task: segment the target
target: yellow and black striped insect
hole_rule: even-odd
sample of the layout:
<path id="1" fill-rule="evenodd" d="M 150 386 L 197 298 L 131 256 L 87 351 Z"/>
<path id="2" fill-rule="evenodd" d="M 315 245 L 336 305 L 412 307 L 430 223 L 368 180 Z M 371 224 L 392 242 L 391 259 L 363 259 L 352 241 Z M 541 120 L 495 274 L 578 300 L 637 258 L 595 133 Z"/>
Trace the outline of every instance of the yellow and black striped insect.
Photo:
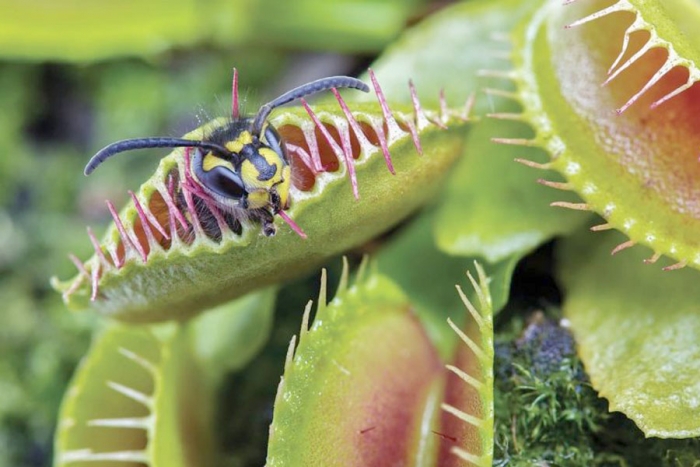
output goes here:
<path id="1" fill-rule="evenodd" d="M 254 117 L 240 117 L 238 113 L 237 78 L 234 70 L 232 120 L 215 130 L 203 140 L 193 140 L 165 137 L 154 137 L 123 140 L 106 146 L 93 156 L 86 166 L 84 173 L 88 175 L 107 159 L 119 153 L 137 149 L 186 147 L 189 159 L 189 150 L 194 149 L 191 160 L 192 179 L 222 211 L 230 214 L 236 219 L 248 219 L 260 222 L 265 236 L 275 235 L 274 216 L 290 206 L 289 194 L 291 183 L 291 172 L 287 151 L 283 140 L 276 130 L 267 120 L 273 109 L 311 94 L 334 88 L 352 88 L 367 92 L 370 88 L 360 80 L 345 76 L 328 77 L 305 84 L 289 91 L 262 106 Z"/>

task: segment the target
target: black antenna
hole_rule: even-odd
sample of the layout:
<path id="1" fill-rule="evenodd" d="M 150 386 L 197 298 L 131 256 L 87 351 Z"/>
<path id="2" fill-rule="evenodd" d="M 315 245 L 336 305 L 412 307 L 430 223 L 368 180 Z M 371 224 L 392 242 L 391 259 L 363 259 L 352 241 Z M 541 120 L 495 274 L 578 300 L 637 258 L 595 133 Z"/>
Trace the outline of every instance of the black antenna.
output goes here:
<path id="1" fill-rule="evenodd" d="M 211 150 L 215 154 L 217 153 L 223 156 L 231 153 L 224 147 L 214 143 L 204 141 L 162 137 L 154 137 L 150 138 L 143 138 L 123 140 L 111 144 L 98 151 L 88 162 L 84 170 L 84 175 L 89 175 L 101 164 L 107 159 L 119 153 L 131 150 L 151 148 L 197 147 Z"/>
<path id="2" fill-rule="evenodd" d="M 344 76 L 335 76 L 321 79 L 302 85 L 287 92 L 268 103 L 261 106 L 255 118 L 251 128 L 251 134 L 258 136 L 261 134 L 264 123 L 273 109 L 280 106 L 300 98 L 322 91 L 334 88 L 352 88 L 360 90 L 364 92 L 369 92 L 369 87 L 363 82 L 355 78 Z"/>

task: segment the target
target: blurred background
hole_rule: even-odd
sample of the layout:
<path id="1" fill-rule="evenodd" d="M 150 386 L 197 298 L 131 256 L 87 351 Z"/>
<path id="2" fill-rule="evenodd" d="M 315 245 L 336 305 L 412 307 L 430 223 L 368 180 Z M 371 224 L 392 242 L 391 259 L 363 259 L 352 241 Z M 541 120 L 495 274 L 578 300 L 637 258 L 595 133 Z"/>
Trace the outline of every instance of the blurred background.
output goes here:
<path id="1" fill-rule="evenodd" d="M 103 200 L 112 199 L 118 207 L 126 200 L 128 189 L 135 190 L 158 164 L 158 154 L 118 158 L 96 177 L 86 178 L 81 173 L 88 158 L 106 144 L 120 139 L 148 136 L 179 136 L 211 118 L 230 114 L 232 67 L 238 67 L 243 108 L 254 112 L 260 103 L 300 83 L 333 74 L 358 74 L 407 26 L 444 5 L 424 0 L 350 0 L 329 2 L 322 0 L 128 0 L 105 2 L 90 0 L 0 1 L 0 245 L 0 466 L 51 466 L 53 432 L 61 397 L 78 361 L 87 349 L 92 331 L 101 321 L 89 313 L 71 313 L 64 308 L 60 296 L 49 287 L 50 276 L 71 277 L 76 273 L 67 253 L 86 259 L 92 251 L 84 230 L 89 224 L 99 237 L 110 217 Z M 269 355 L 261 355 L 254 365 L 270 365 L 274 383 L 232 380 L 228 383 L 256 392 L 268 387 L 272 391 L 267 400 L 261 392 L 263 411 L 253 404 L 255 426 L 225 425 L 223 434 L 242 447 L 230 465 L 261 465 L 264 461 L 264 442 L 269 421 L 266 417 L 280 372 L 276 359 L 282 359 L 289 337 L 299 326 L 296 314 L 288 324 L 294 331 L 286 332 L 283 321 L 276 330 Z M 283 292 L 279 300 L 300 311 L 312 291 L 297 287 Z M 257 447 L 251 438 L 258 436 L 263 442 Z"/>

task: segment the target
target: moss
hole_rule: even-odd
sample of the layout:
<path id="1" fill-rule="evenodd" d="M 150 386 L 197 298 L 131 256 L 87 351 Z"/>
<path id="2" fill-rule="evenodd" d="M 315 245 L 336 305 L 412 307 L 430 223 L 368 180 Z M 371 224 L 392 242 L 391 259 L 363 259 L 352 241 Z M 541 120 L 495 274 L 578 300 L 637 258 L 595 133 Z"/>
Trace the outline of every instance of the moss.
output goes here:
<path id="1" fill-rule="evenodd" d="M 679 440 L 646 439 L 641 431 L 628 419 L 619 413 L 609 413 L 607 402 L 592 389 L 580 361 L 576 356 L 574 341 L 569 331 L 557 322 L 558 310 L 548 310 L 547 315 L 539 311 L 526 321 L 517 316 L 510 320 L 501 331 L 496 343 L 495 382 L 495 466 L 651 466 L 672 467 L 700 465 L 700 439 Z"/>

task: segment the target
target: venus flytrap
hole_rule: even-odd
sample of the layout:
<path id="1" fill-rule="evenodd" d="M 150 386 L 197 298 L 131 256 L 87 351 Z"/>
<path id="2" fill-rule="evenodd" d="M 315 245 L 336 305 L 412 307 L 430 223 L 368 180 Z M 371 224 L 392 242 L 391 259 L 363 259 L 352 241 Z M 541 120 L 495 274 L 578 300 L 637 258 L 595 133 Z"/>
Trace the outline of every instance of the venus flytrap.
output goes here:
<path id="1" fill-rule="evenodd" d="M 55 466 L 98 465 L 117 462 L 126 466 L 168 467 L 213 465 L 217 458 L 216 437 L 214 433 L 214 400 L 222 376 L 245 366 L 268 338 L 276 290 L 268 289 L 222 306 L 184 324 L 171 323 L 149 326 L 130 326 L 113 323 L 95 337 L 91 348 L 75 374 L 63 401 L 55 444 Z"/>
<path id="2" fill-rule="evenodd" d="M 186 333 L 176 324 L 169 325 L 167 330 L 155 333 L 145 327 L 135 328 L 114 324 L 96 340 L 75 376 L 63 403 L 55 446 L 55 466 L 119 462 L 124 465 L 173 466 L 201 465 L 211 462 L 213 453 L 210 427 L 212 389 L 201 386 L 201 372 L 193 363 L 187 345 Z M 188 437 L 185 443 L 182 438 L 188 430 L 198 435 Z M 180 422 L 188 409 L 188 427 Z"/>
<path id="3" fill-rule="evenodd" d="M 649 246 L 654 251 L 647 262 L 654 263 L 664 254 L 676 261 L 665 268 L 700 267 L 700 213 L 697 203 L 699 190 L 700 166 L 697 162 L 697 149 L 700 145 L 700 131 L 694 114 L 697 101 L 697 87 L 690 89 L 698 77 L 697 62 L 699 52 L 686 37 L 694 37 L 696 30 L 681 27 L 688 24 L 688 17 L 700 18 L 700 9 L 687 2 L 639 2 L 623 0 L 605 8 L 603 2 L 576 1 L 564 6 L 554 1 L 545 1 L 535 8 L 530 19 L 521 23 L 514 36 L 514 69 L 509 74 L 518 88 L 513 97 L 524 106 L 520 118 L 535 129 L 534 137 L 526 139 L 500 139 L 505 143 L 544 148 L 552 159 L 547 163 L 524 162 L 531 166 L 556 170 L 566 178 L 565 182 L 542 180 L 544 184 L 557 189 L 576 192 L 585 202 L 556 202 L 554 206 L 596 212 L 606 220 L 592 230 L 617 229 L 629 238 L 613 249 L 614 254 L 637 243 Z M 676 21 L 679 15 L 687 15 L 683 22 Z"/>
<path id="4" fill-rule="evenodd" d="M 280 211 L 292 228 L 279 227 L 280 233 L 274 238 L 262 237 L 258 223 L 238 222 L 201 197 L 190 180 L 191 161 L 189 150 L 176 150 L 162 160 L 154 175 L 143 184 L 120 213 L 108 202 L 114 221 L 101 242 L 88 230 L 96 254 L 85 263 L 71 256 L 79 271 L 78 277 L 66 282 L 53 281 L 69 307 L 76 309 L 90 306 L 104 314 L 128 321 L 147 322 L 185 318 L 256 288 L 297 277 L 331 256 L 370 239 L 397 223 L 431 198 L 438 190 L 440 181 L 460 154 L 465 131 L 469 126 L 469 100 L 463 109 L 455 111 L 442 106 L 436 111 L 424 109 L 416 98 L 412 106 L 399 108 L 389 106 L 375 77 L 371 80 L 379 103 L 352 105 L 352 111 L 337 93 L 335 105 L 280 109 L 271 122 L 278 130 L 290 154 L 292 171 L 291 208 L 286 212 Z M 224 122 L 216 121 L 185 136 L 190 139 L 200 139 Z"/>
<path id="5" fill-rule="evenodd" d="M 478 297 L 475 307 L 458 286 L 469 324 L 463 331 L 451 321 L 442 323 L 449 332 L 455 332 L 459 338 L 446 364 L 442 360 L 419 319 L 413 312 L 410 300 L 396 284 L 371 268 L 362 267 L 353 284 L 348 286 L 348 271 L 346 263 L 337 293 L 331 303 L 326 303 L 327 287 L 324 273 L 314 321 L 309 328 L 311 301 L 306 308 L 298 341 L 295 337 L 291 340 L 284 371 L 278 390 L 271 428 L 267 466 L 308 465 L 392 465 L 459 466 L 466 462 L 485 467 L 491 465 L 493 441 L 493 342 L 492 311 L 486 276 L 480 266 L 476 266 L 478 280 L 468 273 L 468 278 Z"/>
<path id="6" fill-rule="evenodd" d="M 515 90 L 508 79 L 511 55 L 517 53 L 509 37 L 510 32 L 527 14 L 531 3 L 518 0 L 480 0 L 460 3 L 437 13 L 404 33 L 374 64 L 373 68 L 383 83 L 387 83 L 387 99 L 409 105 L 412 96 L 400 85 L 405 76 L 411 76 L 421 93 L 421 100 L 427 105 L 437 106 L 441 89 L 448 102 L 460 102 L 476 89 L 473 113 L 481 118 L 468 134 L 463 155 L 450 172 L 435 213 L 428 222 L 432 225 L 432 235 L 427 233 L 411 247 L 416 251 L 440 265 L 439 269 L 461 271 L 472 259 L 479 259 L 493 278 L 494 309 L 497 314 L 507 301 L 511 275 L 518 261 L 538 246 L 558 235 L 567 235 L 584 224 L 586 218 L 578 213 L 550 209 L 548 204 L 560 200 L 576 202 L 576 194 L 555 192 L 535 182 L 544 175 L 512 162 L 518 157 L 542 161 L 548 156 L 540 149 L 507 146 L 493 143 L 492 138 L 505 135 L 521 138 L 531 137 L 533 130 L 521 121 L 484 118 L 487 114 L 516 115 L 520 106 L 511 99 Z M 427 281 L 419 279 L 409 288 L 407 280 L 398 280 L 407 292 L 425 295 Z M 399 266 L 391 270 L 392 279 L 411 273 L 410 267 Z M 366 94 L 353 94 L 353 99 L 367 99 Z M 557 173 L 549 171 L 547 177 L 558 177 Z"/>

